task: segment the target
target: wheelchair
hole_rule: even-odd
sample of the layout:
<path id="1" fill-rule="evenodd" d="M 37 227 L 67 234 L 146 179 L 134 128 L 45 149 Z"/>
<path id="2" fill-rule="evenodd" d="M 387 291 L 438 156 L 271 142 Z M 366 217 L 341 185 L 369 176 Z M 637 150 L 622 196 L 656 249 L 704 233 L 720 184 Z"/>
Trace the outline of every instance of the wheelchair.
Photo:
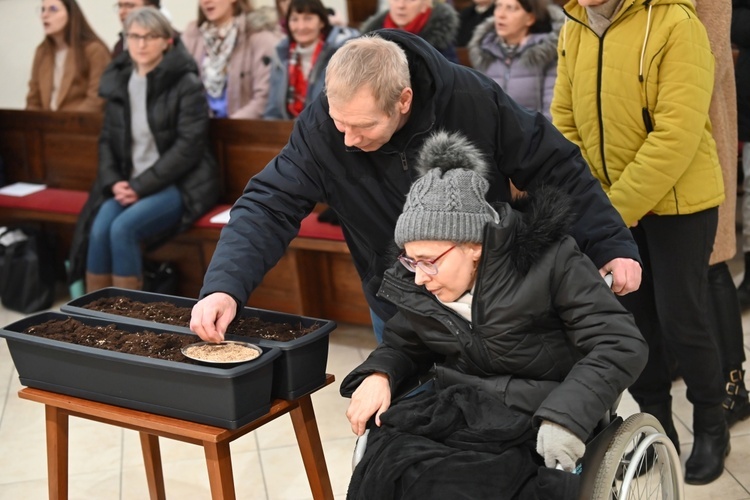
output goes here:
<path id="1" fill-rule="evenodd" d="M 613 410 L 600 421 L 594 436 L 586 444 L 586 451 L 575 473 L 581 473 L 580 500 L 633 500 L 637 499 L 660 500 L 682 500 L 684 496 L 684 482 L 678 453 L 656 418 L 646 413 L 636 413 L 624 420 L 615 414 Z M 369 428 L 356 441 L 352 462 L 353 470 L 365 452 Z"/>

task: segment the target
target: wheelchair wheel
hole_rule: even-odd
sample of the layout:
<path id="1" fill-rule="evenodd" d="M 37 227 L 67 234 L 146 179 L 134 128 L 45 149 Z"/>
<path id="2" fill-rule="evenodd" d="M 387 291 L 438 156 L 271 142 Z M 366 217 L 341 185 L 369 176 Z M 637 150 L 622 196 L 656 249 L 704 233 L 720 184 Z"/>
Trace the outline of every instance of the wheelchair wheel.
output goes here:
<path id="1" fill-rule="evenodd" d="M 611 440 L 597 474 L 594 489 L 593 500 L 647 499 L 680 500 L 684 497 L 682 473 L 678 454 L 672 443 L 655 417 L 644 413 L 639 413 L 633 415 L 623 422 Z"/>

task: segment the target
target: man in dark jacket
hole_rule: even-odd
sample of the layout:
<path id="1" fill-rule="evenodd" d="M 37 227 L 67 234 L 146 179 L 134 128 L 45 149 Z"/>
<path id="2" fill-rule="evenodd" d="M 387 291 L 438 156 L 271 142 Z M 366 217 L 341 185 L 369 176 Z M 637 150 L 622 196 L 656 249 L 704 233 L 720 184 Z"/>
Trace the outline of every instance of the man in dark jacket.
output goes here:
<path id="1" fill-rule="evenodd" d="M 506 201 L 511 197 L 509 179 L 520 189 L 532 192 L 546 184 L 557 186 L 575 199 L 576 221 L 571 231 L 582 251 L 590 257 L 602 273 L 613 273 L 613 290 L 621 295 L 637 289 L 640 283 L 639 256 L 632 237 L 589 170 L 576 146 L 567 141 L 542 115 L 527 112 L 508 97 L 492 80 L 470 69 L 449 63 L 432 47 L 418 37 L 399 30 L 381 30 L 375 36 L 358 38 L 347 43 L 333 56 L 327 70 L 326 92 L 300 114 L 288 143 L 274 160 L 249 182 L 242 197 L 235 203 L 207 272 L 199 301 L 194 308 L 190 328 L 207 341 L 222 340 L 226 327 L 268 271 L 279 260 L 299 229 L 300 221 L 312 211 L 316 203 L 325 202 L 337 213 L 372 312 L 376 336 L 381 339 L 383 322 L 395 314 L 394 306 L 376 297 L 385 270 L 392 264 L 391 247 L 395 224 L 415 175 L 413 163 L 427 136 L 435 130 L 461 131 L 477 146 L 493 168 L 487 200 Z"/>

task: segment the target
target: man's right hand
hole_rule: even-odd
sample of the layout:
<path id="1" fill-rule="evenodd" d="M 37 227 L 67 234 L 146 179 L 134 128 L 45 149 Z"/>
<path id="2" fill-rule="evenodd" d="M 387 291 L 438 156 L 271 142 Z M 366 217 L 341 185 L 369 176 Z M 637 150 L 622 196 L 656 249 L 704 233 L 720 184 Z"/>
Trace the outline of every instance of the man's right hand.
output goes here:
<path id="1" fill-rule="evenodd" d="M 224 340 L 224 335 L 229 325 L 237 313 L 237 302 L 228 294 L 221 292 L 217 292 L 207 296 L 196 303 L 192 310 L 190 325 L 190 329 L 199 336 L 202 340 L 210 342 L 220 342 Z"/>

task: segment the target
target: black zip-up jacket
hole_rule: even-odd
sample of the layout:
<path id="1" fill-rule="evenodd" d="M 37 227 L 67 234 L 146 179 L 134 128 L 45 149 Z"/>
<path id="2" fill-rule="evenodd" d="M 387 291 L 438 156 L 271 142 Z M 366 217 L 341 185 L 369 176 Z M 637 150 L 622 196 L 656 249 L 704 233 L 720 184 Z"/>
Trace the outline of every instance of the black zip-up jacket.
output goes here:
<path id="1" fill-rule="evenodd" d="M 374 372 L 388 374 L 393 394 L 401 392 L 416 374 L 428 372 L 436 364 L 437 380 L 442 385 L 468 383 L 488 390 L 503 398 L 505 405 L 534 415 L 534 424 L 547 420 L 563 426 L 585 441 L 622 392 L 637 378 L 646 363 L 648 348 L 631 315 L 618 301 L 587 257 L 580 252 L 567 232 L 568 211 L 556 193 L 546 190 L 520 212 L 512 210 L 507 204 L 497 205 L 500 222 L 487 225 L 473 294 L 471 323 L 441 303 L 422 286 L 415 285 L 414 275 L 398 263 L 386 272 L 379 295 L 397 305 L 399 313 L 386 324 L 383 343 L 358 367 L 342 381 L 340 392 L 348 398 L 365 378 Z"/>
<path id="2" fill-rule="evenodd" d="M 106 101 L 103 125 L 99 140 L 99 160 L 97 177 L 77 223 L 71 248 L 69 281 L 73 282 L 82 277 L 85 270 L 86 251 L 89 228 L 101 204 L 113 195 L 111 189 L 116 182 L 126 179 L 141 199 L 174 184 L 180 189 L 185 210 L 179 227 L 148 242 L 152 244 L 162 241 L 174 232 L 184 230 L 216 204 L 220 193 L 218 166 L 210 150 L 208 130 L 209 118 L 203 85 L 195 62 L 179 40 L 175 39 L 173 48 L 167 51 L 159 65 L 147 74 L 147 105 L 148 123 L 159 153 L 159 159 L 147 170 L 131 180 L 132 165 L 130 107 L 128 83 L 133 70 L 133 64 L 127 52 L 122 53 L 111 62 L 101 78 L 99 93 Z"/>
<path id="3" fill-rule="evenodd" d="M 421 38 L 400 30 L 380 30 L 375 33 L 402 46 L 409 59 L 414 100 L 409 122 L 376 152 L 364 152 L 356 148 L 347 148 L 328 113 L 328 101 L 323 93 L 299 116 L 287 145 L 247 186 L 235 204 L 204 279 L 201 297 L 220 291 L 230 294 L 243 305 L 267 272 L 275 265 L 299 230 L 300 221 L 311 212 L 317 202 L 325 202 L 337 213 L 370 307 L 385 321 L 396 312 L 392 305 L 375 297 L 385 271 L 393 262 L 391 249 L 396 221 L 401 212 L 411 184 L 417 175 L 413 164 L 429 133 L 439 130 L 462 133 L 481 150 L 489 164 L 498 166 L 490 173 L 488 201 L 510 201 L 509 178 L 519 189 L 532 191 L 545 184 L 558 186 L 575 200 L 576 221 L 572 231 L 581 249 L 600 267 L 618 256 L 640 260 L 633 238 L 591 174 L 577 147 L 565 139 L 544 116 L 524 110 L 505 94 L 494 81 L 474 70 L 447 62 L 442 55 Z"/>

